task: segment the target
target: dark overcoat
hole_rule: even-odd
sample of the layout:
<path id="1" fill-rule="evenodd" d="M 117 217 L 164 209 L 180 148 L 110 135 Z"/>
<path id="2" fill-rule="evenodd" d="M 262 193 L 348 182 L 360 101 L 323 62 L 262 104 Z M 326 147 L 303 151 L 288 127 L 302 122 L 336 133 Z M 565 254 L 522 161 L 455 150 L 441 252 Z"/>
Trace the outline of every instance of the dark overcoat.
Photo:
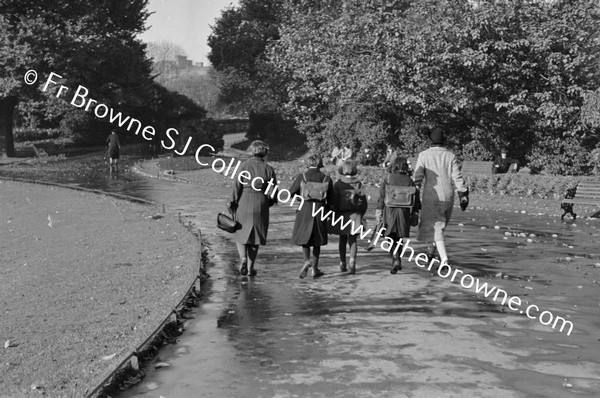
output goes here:
<path id="1" fill-rule="evenodd" d="M 113 159 L 118 159 L 120 156 L 120 145 L 119 141 L 118 136 L 117 134 L 111 134 L 107 137 L 106 142 L 108 143 L 108 147 L 107 152 L 108 152 L 108 156 Z"/>
<path id="2" fill-rule="evenodd" d="M 252 157 L 241 164 L 237 175 L 243 171 L 248 171 L 251 176 L 250 180 L 243 180 L 248 182 L 246 185 L 242 184 L 236 176 L 231 201 L 238 204 L 236 215 L 237 219 L 241 224 L 243 228 L 234 233 L 233 237 L 235 241 L 241 244 L 264 245 L 266 244 L 267 235 L 269 223 L 269 207 L 272 202 L 270 197 L 265 194 L 270 178 L 273 185 L 277 182 L 274 170 L 262 157 Z M 264 181 L 261 186 L 259 179 L 254 185 L 261 188 L 260 190 L 254 189 L 251 183 L 255 177 L 261 177 Z M 273 190 L 273 186 L 268 193 L 269 195 Z"/>
<path id="3" fill-rule="evenodd" d="M 386 185 L 405 186 L 416 186 L 408 175 L 399 173 L 390 173 L 383 179 L 380 190 L 377 205 L 377 209 L 383 209 L 383 219 L 385 230 L 383 236 L 390 236 L 395 239 L 402 238 L 408 238 L 410 235 L 410 222 L 411 208 L 389 207 L 385 206 L 385 195 Z M 414 210 L 418 210 L 420 206 L 419 194 L 417 192 Z"/>
<path id="4" fill-rule="evenodd" d="M 327 198 L 329 199 L 321 202 L 305 201 L 302 207 L 297 210 L 295 220 L 291 241 L 293 245 L 310 246 L 322 246 L 328 244 L 327 227 L 327 220 L 322 221 L 320 216 L 313 217 L 313 211 L 318 211 L 322 208 L 325 215 L 331 208 L 330 203 L 333 193 L 333 186 L 332 179 L 315 168 L 309 168 L 304 174 L 306 177 L 306 181 L 317 182 L 324 182 L 327 178 L 329 182 Z M 290 192 L 292 196 L 301 194 L 301 184 L 303 177 L 302 173 L 297 176 L 290 189 Z"/>
<path id="5" fill-rule="evenodd" d="M 342 223 L 338 223 L 334 226 L 329 226 L 329 232 L 333 234 L 342 235 L 352 235 L 352 230 L 356 230 L 362 223 L 363 216 L 366 211 L 366 206 L 364 211 L 340 211 L 339 208 L 340 201 L 345 190 L 355 189 L 356 190 L 360 189 L 363 185 L 356 176 L 346 176 L 342 175 L 333 185 L 333 198 L 332 203 L 336 218 L 343 215 L 343 219 Z M 348 220 L 352 220 L 353 223 L 349 223 L 344 229 L 341 229 L 341 224 L 345 224 Z"/>

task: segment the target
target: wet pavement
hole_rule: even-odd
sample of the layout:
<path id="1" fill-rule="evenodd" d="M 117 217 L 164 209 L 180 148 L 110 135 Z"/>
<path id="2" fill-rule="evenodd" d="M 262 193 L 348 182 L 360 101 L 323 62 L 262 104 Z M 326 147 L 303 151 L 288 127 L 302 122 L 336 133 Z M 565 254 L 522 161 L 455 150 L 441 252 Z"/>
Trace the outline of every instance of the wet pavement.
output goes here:
<path id="1" fill-rule="evenodd" d="M 268 245 L 260 248 L 256 278 L 239 277 L 235 269 L 237 257 L 229 235 L 215 228 L 215 219 L 230 191 L 229 181 L 216 179 L 216 173 L 206 169 L 207 186 L 153 180 L 130 175 L 125 167 L 119 176 L 104 175 L 108 189 L 166 204 L 166 211 L 181 214 L 183 218 L 201 229 L 211 253 L 207 294 L 177 344 L 164 348 L 153 363 L 166 362 L 169 366 L 155 369 L 151 363 L 145 380 L 136 387 L 123 393 L 122 397 L 484 397 L 600 397 L 600 359 L 599 342 L 600 224 L 597 219 L 562 223 L 557 219 L 513 213 L 471 210 L 455 212 L 447 237 L 450 255 L 459 268 L 487 282 L 574 323 L 574 332 L 568 336 L 493 301 L 405 261 L 399 274 L 390 276 L 388 255 L 382 250 L 366 253 L 362 241 L 356 276 L 338 273 L 337 239 L 323 249 L 321 264 L 326 274 L 323 278 L 301 280 L 297 277 L 301 263 L 300 249 L 289 245 L 294 213 L 287 205 L 273 207 Z M 422 247 L 412 241 L 411 246 L 418 250 Z"/>
<path id="2" fill-rule="evenodd" d="M 471 210 L 456 213 L 448 233 L 449 251 L 460 269 L 540 307 L 575 323 L 574 332 L 569 336 L 487 299 L 405 261 L 403 270 L 397 275 L 390 275 L 388 254 L 381 250 L 368 253 L 360 249 L 357 275 L 346 275 L 338 272 L 337 240 L 333 239 L 323 251 L 321 263 L 326 275 L 318 280 L 297 278 L 302 259 L 299 248 L 289 245 L 294 213 L 287 205 L 273 208 L 268 245 L 260 248 L 256 278 L 238 277 L 235 268 L 237 257 L 229 236 L 215 228 L 212 222 L 230 190 L 226 187 L 201 188 L 188 184 L 177 184 L 168 191 L 181 202 L 172 206 L 200 228 L 212 251 L 210 292 L 177 344 L 164 349 L 155 362 L 166 362 L 171 366 L 154 369 L 151 363 L 146 380 L 121 397 L 399 397 L 527 397 L 600 396 L 600 354 L 598 350 L 600 311 L 598 253 L 599 224 L 597 220 L 579 220 L 574 224 L 529 215 Z M 168 200 L 158 194 L 159 202 Z"/>

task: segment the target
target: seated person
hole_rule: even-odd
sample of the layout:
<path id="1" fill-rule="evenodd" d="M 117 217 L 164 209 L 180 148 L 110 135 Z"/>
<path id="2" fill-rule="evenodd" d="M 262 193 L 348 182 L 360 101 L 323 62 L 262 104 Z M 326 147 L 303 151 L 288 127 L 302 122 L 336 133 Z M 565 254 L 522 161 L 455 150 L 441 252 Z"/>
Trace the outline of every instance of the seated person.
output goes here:
<path id="1" fill-rule="evenodd" d="M 384 160 L 381 166 L 382 168 L 387 169 L 394 161 L 398 155 L 396 150 L 394 150 L 393 146 L 388 144 Z"/>
<path id="2" fill-rule="evenodd" d="M 339 143 L 336 143 L 332 151 L 330 159 L 330 163 L 336 165 L 341 161 L 341 159 L 342 151 L 339 146 Z"/>
<path id="3" fill-rule="evenodd" d="M 345 160 L 352 159 L 353 157 L 353 151 L 349 146 L 348 144 L 345 144 L 342 149 L 341 152 L 340 160 L 337 165 L 341 165 Z"/>
<path id="4" fill-rule="evenodd" d="M 360 151 L 359 159 L 358 159 L 361 164 L 364 165 L 368 166 L 372 166 L 377 164 L 374 154 L 371 148 L 365 147 L 361 153 Z"/>
<path id="5" fill-rule="evenodd" d="M 503 174 L 509 172 L 517 173 L 518 169 L 518 161 L 511 159 L 507 158 L 507 151 L 503 149 L 500 156 L 495 159 L 492 168 L 492 174 Z"/>

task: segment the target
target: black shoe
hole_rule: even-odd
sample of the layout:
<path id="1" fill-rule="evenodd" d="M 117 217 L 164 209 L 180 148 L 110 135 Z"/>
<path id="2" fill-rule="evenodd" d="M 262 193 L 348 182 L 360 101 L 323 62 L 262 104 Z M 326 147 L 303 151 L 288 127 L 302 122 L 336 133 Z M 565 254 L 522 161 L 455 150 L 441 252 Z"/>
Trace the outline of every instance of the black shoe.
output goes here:
<path id="1" fill-rule="evenodd" d="M 400 270 L 402 270 L 401 261 L 400 259 L 394 259 L 390 271 L 391 274 L 395 274 Z"/>
<path id="2" fill-rule="evenodd" d="M 312 274 L 313 278 L 317 278 L 322 276 L 326 274 L 318 268 L 313 268 L 312 270 Z"/>
<path id="3" fill-rule="evenodd" d="M 240 275 L 245 276 L 248 274 L 247 260 L 242 260 L 240 265 L 239 270 Z"/>
<path id="4" fill-rule="evenodd" d="M 346 263 L 342 263 L 341 261 L 340 266 L 340 271 L 343 272 L 347 272 L 347 268 Z"/>

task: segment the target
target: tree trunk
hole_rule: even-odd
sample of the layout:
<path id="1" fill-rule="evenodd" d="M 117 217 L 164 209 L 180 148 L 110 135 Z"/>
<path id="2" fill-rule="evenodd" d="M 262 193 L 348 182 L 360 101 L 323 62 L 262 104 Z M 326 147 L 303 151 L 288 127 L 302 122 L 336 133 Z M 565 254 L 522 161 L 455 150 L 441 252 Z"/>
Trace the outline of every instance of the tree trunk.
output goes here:
<path id="1" fill-rule="evenodd" d="M 17 98 L 13 96 L 0 98 L 0 158 L 11 157 L 15 157 L 13 134 L 13 121 L 14 109 L 17 103 Z"/>

